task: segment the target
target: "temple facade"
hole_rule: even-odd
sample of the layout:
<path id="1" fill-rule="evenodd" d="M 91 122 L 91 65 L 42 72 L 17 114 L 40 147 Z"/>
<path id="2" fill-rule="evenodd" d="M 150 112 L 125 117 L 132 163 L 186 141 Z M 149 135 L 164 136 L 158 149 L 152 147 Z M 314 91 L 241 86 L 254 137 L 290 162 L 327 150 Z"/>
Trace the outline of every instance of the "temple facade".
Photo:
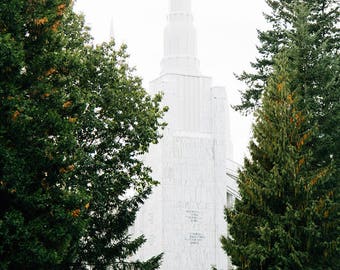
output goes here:
<path id="1" fill-rule="evenodd" d="M 168 22 L 164 32 L 164 56 L 161 62 L 161 71 L 159 77 L 150 83 L 150 94 L 164 92 L 163 104 L 169 107 L 169 111 L 166 115 L 165 119 L 168 125 L 164 131 L 164 136 L 159 144 L 152 146 L 149 153 L 145 158 L 145 163 L 153 169 L 153 178 L 159 181 L 160 185 L 154 189 L 153 193 L 139 212 L 134 229 L 136 235 L 145 234 L 147 241 L 136 256 L 141 259 L 146 259 L 164 251 L 164 258 L 161 270 L 209 270 L 213 265 L 219 270 L 232 269 L 227 257 L 221 247 L 220 237 L 227 234 L 227 225 L 224 219 L 224 206 L 231 206 L 236 195 L 237 186 L 234 180 L 228 177 L 226 173 L 228 167 L 233 167 L 232 161 L 232 146 L 229 133 L 228 102 L 225 87 L 212 87 L 212 78 L 201 74 L 197 50 L 196 31 L 194 26 L 190 0 L 169 0 Z"/>

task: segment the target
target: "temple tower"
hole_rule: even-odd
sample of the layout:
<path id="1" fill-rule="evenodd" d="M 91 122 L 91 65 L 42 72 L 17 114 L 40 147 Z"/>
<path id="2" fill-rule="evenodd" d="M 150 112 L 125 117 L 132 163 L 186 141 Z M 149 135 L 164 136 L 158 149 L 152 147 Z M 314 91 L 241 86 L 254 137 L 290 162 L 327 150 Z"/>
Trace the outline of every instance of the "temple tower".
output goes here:
<path id="1" fill-rule="evenodd" d="M 149 155 L 145 156 L 145 162 L 153 169 L 153 178 L 161 182 L 150 198 L 142 208 L 136 221 L 135 234 L 145 234 L 147 242 L 136 256 L 143 260 L 160 252 L 164 252 L 164 259 L 161 270 L 209 270 L 213 264 L 220 270 L 228 270 L 228 260 L 221 247 L 220 236 L 226 234 L 227 226 L 224 220 L 224 207 L 227 203 L 227 199 L 232 200 L 236 193 L 236 183 L 226 175 L 227 162 L 232 158 L 229 132 L 228 105 L 225 87 L 212 87 L 212 78 L 200 74 L 200 65 L 197 55 L 196 31 L 194 27 L 190 0 L 169 0 L 168 23 L 164 32 L 164 56 L 161 62 L 161 72 L 159 77 L 150 83 L 150 93 L 164 92 L 163 104 L 170 107 L 165 119 L 168 124 L 164 132 L 164 136 L 159 144 L 151 147 Z"/>
<path id="2" fill-rule="evenodd" d="M 161 74 L 169 73 L 173 73 L 196 75 L 200 75 L 199 68 L 199 61 L 197 58 L 197 48 L 196 31 L 193 24 L 193 17 L 191 13 L 191 0 L 175 0 L 170 2 L 170 11 L 168 15 L 168 24 L 165 29 L 164 34 L 164 56 L 161 65 Z"/>

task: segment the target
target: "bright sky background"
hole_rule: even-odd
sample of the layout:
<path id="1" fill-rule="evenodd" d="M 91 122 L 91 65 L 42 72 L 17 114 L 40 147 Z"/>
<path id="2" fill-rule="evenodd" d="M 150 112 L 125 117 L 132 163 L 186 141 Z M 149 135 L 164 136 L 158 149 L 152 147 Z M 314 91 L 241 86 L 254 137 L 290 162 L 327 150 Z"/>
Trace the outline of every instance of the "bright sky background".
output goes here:
<path id="1" fill-rule="evenodd" d="M 238 91 L 245 87 L 234 77 L 233 73 L 239 74 L 244 70 L 250 70 L 250 62 L 254 60 L 257 54 L 256 47 L 259 43 L 257 39 L 257 29 L 266 29 L 266 24 L 262 14 L 267 8 L 264 0 L 192 0 L 193 15 L 198 37 L 198 56 L 200 60 L 202 74 L 213 78 L 213 84 L 226 87 L 230 104 L 238 104 L 240 99 Z M 91 28 L 96 42 L 108 41 L 110 37 L 111 22 L 113 21 L 114 37 L 119 44 L 123 42 L 127 44 L 131 65 L 137 68 L 136 74 L 143 78 L 143 85 L 147 89 L 150 81 L 158 77 L 160 71 L 160 63 L 163 53 L 163 30 L 166 25 L 166 17 L 168 10 L 168 0 L 77 0 L 75 9 L 85 14 L 87 23 Z M 231 133 L 233 144 L 235 161 L 241 163 L 246 152 L 250 134 L 250 117 L 243 117 L 237 112 L 230 108 L 231 120 Z"/>

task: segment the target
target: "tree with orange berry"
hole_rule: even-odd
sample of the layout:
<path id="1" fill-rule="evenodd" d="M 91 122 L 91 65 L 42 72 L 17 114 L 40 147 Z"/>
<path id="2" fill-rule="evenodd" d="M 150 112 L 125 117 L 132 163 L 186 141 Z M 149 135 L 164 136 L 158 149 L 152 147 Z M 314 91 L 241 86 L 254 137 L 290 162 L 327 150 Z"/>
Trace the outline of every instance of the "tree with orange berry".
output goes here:
<path id="1" fill-rule="evenodd" d="M 160 137 L 160 129 L 165 125 L 161 119 L 165 110 L 160 107 L 161 96 L 150 97 L 141 86 L 141 80 L 128 65 L 125 45 L 118 49 L 114 42 L 94 46 L 83 18 L 72 11 L 72 0 L 8 0 L 0 2 L 0 269 L 85 269 L 90 265 L 97 269 L 129 267 L 129 269 L 156 269 L 160 263 L 161 256 L 156 256 L 145 262 L 130 262 L 131 257 L 146 240 L 143 236 L 133 239 L 127 231 L 133 223 L 137 212 L 157 182 L 150 177 L 150 169 L 143 164 L 141 157 L 152 143 L 156 143 Z"/>

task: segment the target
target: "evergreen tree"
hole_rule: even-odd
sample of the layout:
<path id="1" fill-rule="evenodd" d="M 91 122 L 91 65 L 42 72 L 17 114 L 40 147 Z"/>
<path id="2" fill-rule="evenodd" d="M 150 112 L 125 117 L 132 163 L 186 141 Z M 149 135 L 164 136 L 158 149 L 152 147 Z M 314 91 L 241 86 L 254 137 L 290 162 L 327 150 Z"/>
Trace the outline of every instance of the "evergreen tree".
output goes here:
<path id="1" fill-rule="evenodd" d="M 83 188 L 72 189 L 68 183 L 74 176 L 73 170 L 78 148 L 75 136 L 76 126 L 73 122 L 74 117 L 83 110 L 84 104 L 77 97 L 79 89 L 62 87 L 66 82 L 72 79 L 64 72 L 70 62 L 57 32 L 58 26 L 70 1 L 33 1 L 12 0 L 0 2 L 0 269 L 50 269 L 61 262 L 80 236 L 86 223 L 85 219 L 75 217 L 78 209 L 83 209 L 88 199 Z M 66 108 L 70 98 L 75 106 L 71 109 Z"/>
<path id="2" fill-rule="evenodd" d="M 279 51 L 288 45 L 295 48 L 296 52 L 290 59 L 291 65 L 295 65 L 297 72 L 292 87 L 298 89 L 302 98 L 301 108 L 307 107 L 311 125 L 317 125 L 319 136 L 315 136 L 310 144 L 313 151 L 313 166 L 317 168 L 335 162 L 335 172 L 329 186 L 319 192 L 326 192 L 330 190 L 337 190 L 334 201 L 339 202 L 340 181 L 338 181 L 340 174 L 340 157 L 339 153 L 340 145 L 340 104 L 339 100 L 340 94 L 340 67 L 339 46 L 340 42 L 339 27 L 339 4 L 337 0 L 285 0 L 281 1 L 273 0 L 266 0 L 272 11 L 266 18 L 272 29 L 265 31 L 259 32 L 259 39 L 261 43 L 258 49 L 260 56 L 251 66 L 255 69 L 254 73 L 244 73 L 238 78 L 247 83 L 248 89 L 242 93 L 242 104 L 234 108 L 248 113 L 253 109 L 261 106 L 261 95 L 266 86 L 268 78 L 272 73 L 274 58 Z M 298 11 L 302 5 L 305 9 L 304 16 Z"/>
<path id="3" fill-rule="evenodd" d="M 80 268 L 92 263 L 97 269 L 105 269 L 110 265 L 117 269 L 156 269 L 159 265 L 161 256 L 157 256 L 146 262 L 128 263 L 129 258 L 145 240 L 143 236 L 133 240 L 128 234 L 128 229 L 133 223 L 137 210 L 150 193 L 155 182 L 149 175 L 150 169 L 143 165 L 140 156 L 146 152 L 150 143 L 156 143 L 160 136 L 159 130 L 163 125 L 161 118 L 165 110 L 160 107 L 160 96 L 149 97 L 141 85 L 141 81 L 127 65 L 125 48 L 117 49 L 113 43 L 93 47 L 83 19 L 72 12 L 71 0 L 0 1 L 0 269 L 59 269 Z"/>
<path id="4" fill-rule="evenodd" d="M 318 191 L 330 182 L 334 173 L 332 165 L 315 169 L 310 144 L 318 133 L 317 126 L 311 126 L 308 108 L 301 110 L 299 103 L 303 101 L 298 89 L 293 85 L 299 71 L 290 65 L 289 60 L 294 56 L 295 50 L 289 50 L 280 55 L 276 63 L 274 72 L 264 92 L 262 107 L 256 113 L 256 120 L 253 130 L 253 139 L 250 144 L 250 159 L 245 159 L 244 167 L 239 173 L 238 181 L 241 199 L 236 201 L 234 209 L 225 211 L 229 225 L 230 237 L 222 237 L 223 247 L 231 258 L 234 265 L 241 269 L 302 269 L 307 270 L 336 269 L 339 264 L 339 248 L 338 225 L 330 215 L 338 215 L 335 203 L 333 190 L 325 194 Z M 325 237 L 332 234 L 334 238 Z"/>
<path id="5" fill-rule="evenodd" d="M 306 35 L 313 37 L 313 46 L 305 48 L 309 53 L 304 55 L 309 59 L 301 71 L 309 75 L 305 77 L 310 90 L 314 89 L 313 94 L 320 96 L 326 96 L 333 91 L 338 91 L 336 82 L 328 83 L 330 78 L 334 79 L 338 73 L 338 66 L 332 65 L 332 61 L 339 61 L 339 31 L 338 27 L 339 17 L 339 4 L 337 0 L 265 0 L 271 10 L 271 14 L 264 14 L 265 18 L 269 25 L 269 30 L 262 31 L 258 30 L 258 36 L 260 43 L 258 47 L 259 58 L 251 64 L 255 72 L 244 72 L 237 78 L 246 83 L 248 87 L 242 94 L 242 103 L 234 108 L 246 113 L 259 106 L 261 101 L 261 95 L 273 70 L 274 58 L 279 51 L 288 44 L 296 41 L 296 6 L 302 4 L 308 7 L 309 13 L 306 18 Z M 323 69 L 326 65 L 327 69 Z"/>
<path id="6" fill-rule="evenodd" d="M 294 102 L 295 110 L 304 114 L 305 130 L 312 129 L 308 142 L 304 146 L 309 156 L 296 159 L 293 152 L 276 152 L 277 155 L 290 156 L 294 161 L 308 160 L 306 171 L 316 174 L 332 168 L 317 184 L 310 195 L 310 205 L 317 205 L 318 200 L 320 205 L 325 206 L 324 217 L 320 214 L 321 206 L 312 208 L 310 214 L 311 223 L 315 230 L 311 230 L 313 240 L 307 250 L 303 248 L 306 259 L 298 258 L 302 266 L 296 265 L 284 266 L 274 263 L 269 266 L 264 263 L 265 259 L 258 259 L 257 263 L 251 267 L 247 264 L 254 259 L 255 253 L 249 253 L 241 259 L 241 249 L 253 250 L 251 243 L 258 244 L 255 240 L 261 241 L 260 234 L 251 233 L 251 224 L 244 224 L 244 216 L 237 215 L 238 211 L 226 213 L 231 223 L 231 234 L 235 239 L 248 244 L 240 245 L 237 251 L 232 251 L 231 246 L 237 244 L 231 240 L 223 239 L 225 247 L 231 253 L 235 264 L 247 269 L 335 269 L 339 262 L 339 150 L 340 125 L 339 90 L 339 70 L 340 66 L 339 49 L 339 32 L 337 25 L 339 18 L 339 7 L 336 1 L 291 1 L 266 1 L 272 9 L 272 15 L 266 15 L 267 20 L 271 23 L 272 29 L 259 33 L 261 44 L 259 48 L 260 58 L 252 64 L 255 69 L 255 74 L 243 73 L 239 78 L 247 83 L 249 88 L 243 94 L 242 104 L 235 107 L 248 113 L 251 109 L 260 108 L 260 115 L 275 103 L 270 104 L 268 94 L 274 89 L 273 78 L 279 78 L 275 60 L 282 50 L 288 49 L 286 56 L 286 66 L 280 64 L 289 75 L 289 91 L 293 91 L 295 97 Z M 255 213 L 245 209 L 243 204 L 247 201 L 252 209 L 258 209 L 262 207 L 244 197 L 250 196 L 246 191 L 252 183 L 247 186 L 246 181 L 254 180 L 249 176 L 260 177 L 263 169 L 255 166 L 267 164 L 268 158 L 263 158 L 269 154 L 273 146 L 269 149 L 261 149 L 257 143 L 259 136 L 268 140 L 268 144 L 273 141 L 271 136 L 263 137 L 259 132 L 265 134 L 263 130 L 257 131 L 260 121 L 270 121 L 259 116 L 254 131 L 254 141 L 250 146 L 252 160 L 246 160 L 244 169 L 240 173 L 240 188 L 242 200 L 236 204 L 240 212 L 244 212 L 247 217 L 251 218 Z M 256 193 L 261 194 L 260 199 L 265 191 L 261 184 L 256 189 Z M 282 136 L 290 136 L 286 127 L 282 126 Z M 284 174 L 280 172 L 279 178 L 272 176 L 272 182 L 278 181 Z M 268 182 L 270 178 L 263 174 L 261 178 L 263 182 Z M 300 221 L 292 219 L 292 224 L 299 225 L 303 229 Z M 272 219 L 269 213 L 265 219 Z M 272 168 L 271 164 L 268 168 L 268 174 Z M 258 218 L 254 225 L 260 224 Z M 245 235 L 241 238 L 242 229 Z M 287 176 L 286 181 L 292 181 Z M 282 200 L 278 196 L 275 200 Z M 302 242 L 304 238 L 297 239 Z M 240 225 L 240 229 L 235 228 Z"/>

